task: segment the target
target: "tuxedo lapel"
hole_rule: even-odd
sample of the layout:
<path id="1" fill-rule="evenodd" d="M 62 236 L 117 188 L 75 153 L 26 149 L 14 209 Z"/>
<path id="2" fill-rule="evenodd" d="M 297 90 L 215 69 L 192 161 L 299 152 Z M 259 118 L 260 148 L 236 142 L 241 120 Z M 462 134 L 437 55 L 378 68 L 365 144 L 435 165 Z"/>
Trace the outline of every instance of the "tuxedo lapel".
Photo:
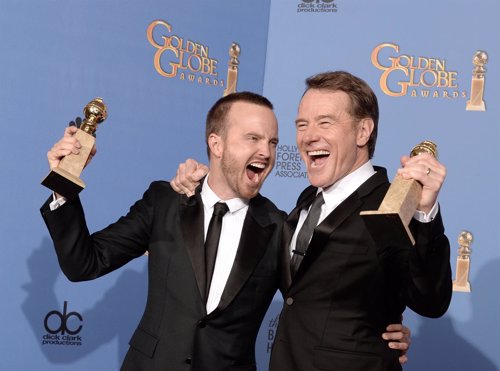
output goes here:
<path id="1" fill-rule="evenodd" d="M 310 266 L 318 257 L 330 235 L 335 232 L 336 228 L 347 218 L 360 207 L 362 203 L 359 199 L 357 194 L 355 192 L 345 200 L 326 217 L 315 229 L 306 253 L 293 280 L 296 281 L 300 279 L 304 272 L 308 270 Z"/>
<path id="2" fill-rule="evenodd" d="M 183 195 L 180 204 L 180 214 L 181 228 L 186 248 L 190 257 L 193 269 L 200 294 L 200 298 L 203 299 L 205 295 L 206 283 L 204 247 L 204 211 L 203 204 L 200 193 L 201 187 L 199 187 L 194 196 L 188 198 Z"/>
<path id="3" fill-rule="evenodd" d="M 236 255 L 230 274 L 222 295 L 218 307 L 209 316 L 215 315 L 226 308 L 240 291 L 260 261 L 267 249 L 269 241 L 277 225 L 272 223 L 265 208 L 261 207 L 256 207 L 261 196 L 257 196 L 250 201 L 250 205 L 244 223 L 241 236 Z"/>
<path id="4" fill-rule="evenodd" d="M 354 192 L 330 213 L 315 229 L 306 253 L 298 270 L 293 279 L 294 282 L 300 279 L 304 272 L 308 270 L 312 263 L 317 259 L 330 236 L 347 218 L 361 210 L 363 203 L 363 199 L 368 195 L 376 188 L 383 184 L 387 183 L 387 177 L 385 169 L 376 168 L 377 172 L 364 183 Z"/>

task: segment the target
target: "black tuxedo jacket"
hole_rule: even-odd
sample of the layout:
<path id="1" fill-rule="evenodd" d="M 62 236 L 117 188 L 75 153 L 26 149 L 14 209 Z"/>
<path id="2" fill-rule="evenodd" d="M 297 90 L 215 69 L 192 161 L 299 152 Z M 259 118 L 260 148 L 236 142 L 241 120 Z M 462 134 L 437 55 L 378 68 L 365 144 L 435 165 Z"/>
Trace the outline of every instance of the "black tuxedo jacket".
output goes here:
<path id="1" fill-rule="evenodd" d="M 449 244 L 445 235 L 440 215 L 433 221 L 425 224 L 413 220 L 410 227 L 416 240 L 416 246 L 377 246 L 367 231 L 359 213 L 365 210 L 377 210 L 390 185 L 384 168 L 376 168 L 377 172 L 342 203 L 316 228 L 304 259 L 293 279 L 290 274 L 290 257 L 288 247 L 299 217 L 300 210 L 309 206 L 316 195 L 317 188 L 309 187 L 301 195 L 284 228 L 284 286 L 288 288 L 284 294 L 285 300 L 271 357 L 271 371 L 311 371 L 315 370 L 364 371 L 400 370 L 397 351 L 391 350 L 381 336 L 388 324 L 401 322 L 401 315 L 406 305 L 423 316 L 438 317 L 445 313 L 451 299 L 451 273 L 449 261 Z"/>
<path id="2" fill-rule="evenodd" d="M 161 371 L 194 370 L 213 371 L 236 370 L 255 371 L 255 341 L 261 322 L 278 286 L 280 274 L 282 226 L 285 214 L 277 209 L 269 200 L 259 195 L 250 202 L 235 260 L 219 306 L 208 316 L 202 299 L 206 284 L 204 259 L 203 206 L 199 192 L 190 198 L 176 194 L 167 182 L 153 182 L 142 199 L 133 205 L 128 214 L 103 230 L 90 235 L 86 226 L 83 209 L 78 198 L 68 202 L 55 211 L 49 211 L 47 202 L 42 208 L 42 214 L 54 243 L 60 265 L 66 276 L 73 281 L 91 280 L 112 271 L 148 251 L 148 297 L 144 314 L 130 341 L 130 347 L 122 366 L 121 371 Z"/>

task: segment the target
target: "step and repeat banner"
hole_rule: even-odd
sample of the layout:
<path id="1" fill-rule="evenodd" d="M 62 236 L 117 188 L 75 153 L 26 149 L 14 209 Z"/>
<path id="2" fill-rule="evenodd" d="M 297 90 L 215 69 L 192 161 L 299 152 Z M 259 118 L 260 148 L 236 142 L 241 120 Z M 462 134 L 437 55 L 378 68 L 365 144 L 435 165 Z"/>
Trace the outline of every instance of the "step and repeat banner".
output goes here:
<path id="1" fill-rule="evenodd" d="M 0 342 L 0 371 L 78 370 L 118 370 L 128 346 L 128 342 L 144 310 L 147 288 L 147 257 L 140 258 L 117 271 L 92 282 L 72 283 L 61 273 L 50 238 L 38 210 L 51 193 L 39 183 L 48 173 L 46 153 L 61 136 L 69 122 L 84 117 L 83 109 L 94 97 L 102 97 L 109 115 L 97 128 L 97 154 L 81 176 L 86 185 L 81 194 L 90 230 L 100 230 L 128 211 L 129 206 L 139 199 L 152 181 L 172 178 L 179 163 L 190 156 L 207 162 L 204 136 L 206 112 L 227 88 L 228 69 L 233 58 L 238 60 L 238 88 L 262 93 L 270 6 L 269 0 L 247 1 L 182 1 L 80 0 L 74 1 L 54 0 L 35 2 L 0 0 L 0 41 L 3 51 L 0 60 L 0 113 L 2 124 L 1 147 L 4 152 L 0 185 L 2 196 L 0 236 L 3 257 L 0 261 L 1 322 L 4 333 Z M 239 44 L 239 56 L 230 55 L 233 43 Z"/>
<path id="2" fill-rule="evenodd" d="M 441 319 L 424 319 L 407 310 L 403 321 L 412 328 L 413 341 L 406 370 L 500 370 L 500 296 L 497 291 L 500 280 L 500 248 L 498 232 L 500 226 L 499 199 L 500 174 L 498 170 L 500 129 L 500 64 L 500 2 L 487 0 L 471 2 L 459 0 L 453 1 L 273 0 L 271 4 L 264 93 L 274 103 L 280 126 L 280 143 L 278 147 L 276 168 L 267 183 L 265 191 L 285 210 L 291 210 L 298 194 L 307 184 L 305 169 L 299 158 L 294 135 L 294 122 L 298 104 L 305 86 L 304 79 L 315 73 L 331 70 L 346 70 L 364 79 L 372 87 L 379 100 L 380 110 L 379 133 L 373 164 L 387 167 L 389 178 L 394 177 L 401 155 L 407 155 L 416 144 L 428 139 L 437 143 L 440 161 L 447 166 L 448 174 L 439 199 L 447 234 L 451 244 L 451 263 L 454 276 L 460 244 L 463 256 L 470 248 L 470 293 L 455 291 L 448 313 Z M 264 325 L 272 332 L 278 310 L 278 306 Z M 469 231 L 470 235 L 458 242 L 461 231 Z M 259 351 L 265 351 L 267 344 L 263 344 Z"/>
<path id="3" fill-rule="evenodd" d="M 39 183 L 49 173 L 45 154 L 60 137 L 68 123 L 83 118 L 83 107 L 95 97 L 103 97 L 109 116 L 97 129 L 97 154 L 81 176 L 87 187 L 81 194 L 90 230 L 99 230 L 123 215 L 153 180 L 172 178 L 179 162 L 190 156 L 205 162 L 204 123 L 207 109 L 231 87 L 231 73 L 237 68 L 237 89 L 262 93 L 273 101 L 281 129 L 276 164 L 262 191 L 286 212 L 291 210 L 300 191 L 309 183 L 296 146 L 294 120 L 306 77 L 327 70 L 346 70 L 366 80 L 378 96 L 381 114 L 377 147 L 373 163 L 387 167 L 390 177 L 394 175 L 401 157 L 420 141 L 429 139 L 438 144 L 439 157 L 449 170 L 439 201 L 452 248 L 451 261 L 454 276 L 458 257 L 470 256 L 470 273 L 461 281 L 470 282 L 471 292 L 455 291 L 448 313 L 441 319 L 424 319 L 407 310 L 403 321 L 412 329 L 413 341 L 406 370 L 500 370 L 500 301 L 497 288 L 500 281 L 499 210 L 499 183 L 500 69 L 500 3 L 492 0 L 464 1 L 274 0 L 165 1 L 95 0 L 28 2 L 13 0 L 0 0 L 0 41 L 4 49 L 0 61 L 0 104 L 2 161 L 0 242 L 3 252 L 0 267 L 2 338 L 0 342 L 0 370 L 118 370 L 128 346 L 128 342 L 144 309 L 147 287 L 146 256 L 94 282 L 70 283 L 61 272 L 51 243 L 38 209 L 51 193 Z M 277 294 L 262 324 L 256 349 L 258 369 L 265 371 L 283 300 Z"/>

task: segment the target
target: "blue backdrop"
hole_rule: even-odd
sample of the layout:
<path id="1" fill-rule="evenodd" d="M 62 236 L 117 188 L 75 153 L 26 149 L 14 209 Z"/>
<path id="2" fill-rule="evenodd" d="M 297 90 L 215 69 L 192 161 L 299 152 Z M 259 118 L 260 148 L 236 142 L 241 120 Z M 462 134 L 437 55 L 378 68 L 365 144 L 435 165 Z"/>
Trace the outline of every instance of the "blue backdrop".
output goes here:
<path id="1" fill-rule="evenodd" d="M 14 0 L 0 0 L 0 42 L 4 49 L 0 61 L 0 102 L 2 162 L 0 244 L 4 253 L 0 263 L 1 315 L 4 334 L 0 341 L 0 370 L 118 370 L 130 337 L 144 308 L 146 288 L 145 256 L 118 271 L 91 283 L 70 283 L 61 273 L 38 208 L 50 193 L 38 183 L 48 172 L 45 155 L 69 121 L 81 116 L 84 105 L 98 95 L 104 98 L 110 115 L 97 131 L 98 155 L 82 176 L 88 187 L 81 193 L 90 229 L 100 229 L 127 211 L 152 180 L 171 178 L 179 162 L 189 156 L 205 161 L 204 122 L 206 111 L 224 91 L 231 42 L 241 44 L 238 89 L 264 93 L 273 102 L 281 126 L 277 163 L 262 192 L 288 212 L 308 180 L 295 146 L 294 119 L 306 77 L 320 71 L 345 69 L 363 78 L 376 90 L 381 110 L 379 137 L 374 162 L 394 174 L 401 156 L 424 138 L 437 142 L 441 161 L 448 166 L 448 177 L 439 199 L 452 247 L 451 265 L 455 271 L 458 234 L 465 229 L 474 233 L 470 278 L 472 293 L 455 293 L 446 317 L 431 321 L 405 312 L 405 323 L 413 329 L 413 342 L 407 370 L 500 370 L 500 301 L 496 289 L 500 281 L 500 255 L 496 233 L 499 228 L 498 175 L 499 101 L 500 4 L 493 0 L 418 1 L 276 0 L 163 1 L 95 0 L 29 2 Z M 489 55 L 484 89 L 485 111 L 466 111 L 466 101 L 470 99 L 473 54 L 480 49 Z M 259 369 L 265 371 L 281 302 L 278 294 L 264 321 L 257 347 Z M 77 332 L 71 339 L 55 333 L 61 322 L 58 316 L 65 316 L 68 330 Z M 162 21 L 154 29 L 148 41 L 147 29 L 156 20 Z M 154 65 L 155 55 L 159 57 L 160 67 Z M 54 334 L 62 344 L 55 344 Z"/>

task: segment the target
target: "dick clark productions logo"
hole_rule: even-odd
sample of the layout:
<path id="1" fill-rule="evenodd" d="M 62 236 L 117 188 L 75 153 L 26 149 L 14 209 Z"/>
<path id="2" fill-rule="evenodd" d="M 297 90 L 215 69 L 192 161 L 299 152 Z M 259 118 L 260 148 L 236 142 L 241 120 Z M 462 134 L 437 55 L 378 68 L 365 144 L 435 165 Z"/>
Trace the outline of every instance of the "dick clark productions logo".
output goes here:
<path id="1" fill-rule="evenodd" d="M 44 319 L 44 327 L 47 333 L 42 337 L 42 345 L 59 345 L 82 346 L 82 339 L 80 335 L 78 335 L 82 329 L 83 318 L 81 314 L 75 311 L 69 312 L 68 314 L 68 304 L 65 300 L 62 312 L 55 310 L 48 312 Z"/>
<path id="2" fill-rule="evenodd" d="M 297 13 L 332 13 L 337 12 L 337 5 L 333 2 L 336 0 L 302 0 L 297 6 Z"/>

